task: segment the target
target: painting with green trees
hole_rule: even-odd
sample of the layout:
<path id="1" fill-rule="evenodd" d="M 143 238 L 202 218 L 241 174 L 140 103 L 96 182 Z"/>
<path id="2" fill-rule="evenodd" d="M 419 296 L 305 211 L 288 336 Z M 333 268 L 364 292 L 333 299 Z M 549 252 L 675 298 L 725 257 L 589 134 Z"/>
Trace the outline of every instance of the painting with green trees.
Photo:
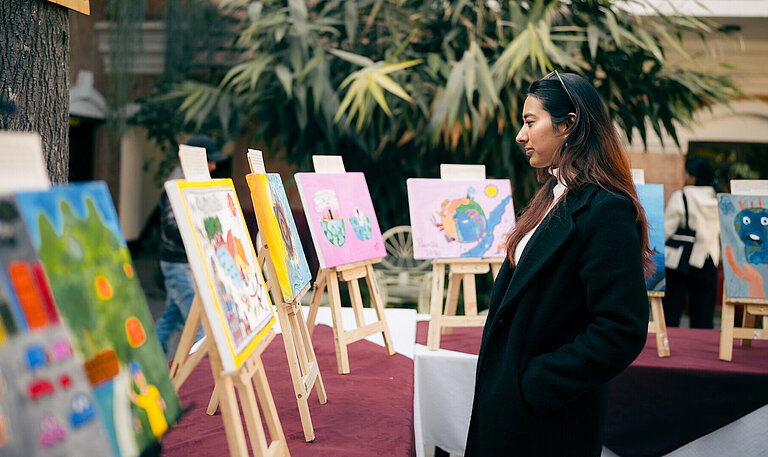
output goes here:
<path id="1" fill-rule="evenodd" d="M 109 437 L 118 456 L 135 456 L 157 447 L 161 435 L 179 418 L 181 411 L 178 398 L 170 381 L 164 354 L 155 335 L 151 316 L 125 241 L 121 233 L 116 212 L 106 185 L 102 181 L 56 187 L 46 192 L 22 192 L 14 195 L 40 261 L 49 280 L 52 292 L 61 317 L 72 333 L 74 350 L 85 362 L 85 370 L 93 389 L 97 404 L 104 419 Z"/>

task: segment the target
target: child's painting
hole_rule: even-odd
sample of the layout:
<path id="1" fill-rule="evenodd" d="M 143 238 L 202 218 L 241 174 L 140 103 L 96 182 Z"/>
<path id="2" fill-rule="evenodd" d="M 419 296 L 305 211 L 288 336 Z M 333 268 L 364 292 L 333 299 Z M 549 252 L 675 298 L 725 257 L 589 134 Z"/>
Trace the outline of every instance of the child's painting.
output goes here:
<path id="1" fill-rule="evenodd" d="M 268 293 L 231 178 L 196 182 L 178 180 L 167 182 L 165 188 L 178 224 L 205 313 L 211 325 L 212 336 L 221 357 L 224 370 L 230 372 L 239 369 L 268 331 L 275 321 Z"/>
<path id="2" fill-rule="evenodd" d="M 11 455 L 36 457 L 70 455 L 114 455 L 91 388 L 78 355 L 74 353 L 71 339 L 56 310 L 49 286 L 24 227 L 14 200 L 10 197 L 0 197 L 0 455 Z"/>
<path id="3" fill-rule="evenodd" d="M 119 228 L 118 219 L 106 184 L 101 181 L 56 187 L 47 192 L 24 192 L 15 194 L 16 202 L 40 262 L 48 279 L 55 303 L 62 320 L 71 331 L 74 353 L 84 361 L 85 371 L 91 386 L 109 438 L 117 456 L 135 456 L 157 447 L 160 437 L 181 415 L 179 402 L 170 380 L 164 354 L 155 336 L 152 319 L 126 244 Z"/>
<path id="4" fill-rule="evenodd" d="M 665 244 L 664 221 L 664 190 L 662 184 L 644 184 L 635 186 L 639 200 L 645 212 L 648 225 L 648 235 L 650 247 L 653 251 L 654 269 L 652 276 L 646 279 L 647 290 L 656 291 L 661 291 L 665 290 L 665 275 L 664 256 Z"/>
<path id="5" fill-rule="evenodd" d="M 409 211 L 414 243 L 414 258 L 419 259 L 452 258 L 497 258 L 506 256 L 505 242 L 507 235 L 516 223 L 509 179 L 491 179 L 475 181 L 455 181 L 439 179 L 409 178 L 407 184 Z"/>
<path id="6" fill-rule="evenodd" d="M 364 175 L 358 172 L 339 174 L 309 173 L 297 173 L 295 177 L 309 225 L 321 269 L 387 256 L 382 239 L 381 233 Z"/>
<path id="7" fill-rule="evenodd" d="M 760 196 L 752 196 L 725 194 L 718 194 L 718 198 L 725 290 L 726 296 L 730 298 L 750 298 L 765 299 L 768 292 L 768 226 L 768 195 Z"/>
<path id="8" fill-rule="evenodd" d="M 311 274 L 285 192 L 280 175 L 276 173 L 267 174 L 250 174 L 246 177 L 251 193 L 260 231 L 269 250 L 276 272 L 282 295 L 282 299 L 286 302 L 292 302 L 311 280 Z"/>

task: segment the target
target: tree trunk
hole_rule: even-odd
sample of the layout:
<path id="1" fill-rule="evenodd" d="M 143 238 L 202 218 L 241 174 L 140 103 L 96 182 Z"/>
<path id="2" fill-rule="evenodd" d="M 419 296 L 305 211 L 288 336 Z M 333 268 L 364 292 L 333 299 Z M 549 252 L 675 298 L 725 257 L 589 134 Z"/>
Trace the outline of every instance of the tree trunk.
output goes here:
<path id="1" fill-rule="evenodd" d="M 57 183 L 66 182 L 68 174 L 69 137 L 69 14 L 66 8 L 44 0 L 0 0 L 0 130 L 30 131 L 39 133 L 42 139 L 44 157 L 51 181 Z"/>

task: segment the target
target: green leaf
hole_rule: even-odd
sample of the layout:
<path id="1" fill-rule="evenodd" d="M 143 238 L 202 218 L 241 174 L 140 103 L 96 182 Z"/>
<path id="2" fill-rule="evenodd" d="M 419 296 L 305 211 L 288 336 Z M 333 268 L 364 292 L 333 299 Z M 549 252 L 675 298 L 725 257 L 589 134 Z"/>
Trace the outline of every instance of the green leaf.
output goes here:
<path id="1" fill-rule="evenodd" d="M 462 58 L 461 63 L 464 73 L 463 78 L 465 95 L 467 103 L 471 105 L 473 102 L 474 94 L 476 86 L 476 71 L 473 58 L 470 51 L 468 49 Z"/>
<path id="2" fill-rule="evenodd" d="M 372 75 L 367 75 L 366 80 L 368 90 L 381 108 L 385 111 L 386 114 L 391 116 L 391 112 L 386 102 L 386 100 L 380 86 L 376 83 Z"/>
<path id="3" fill-rule="evenodd" d="M 277 65 L 275 68 L 275 72 L 285 91 L 288 97 L 291 97 L 292 89 L 292 75 L 290 70 L 284 65 Z"/>
<path id="4" fill-rule="evenodd" d="M 380 70 L 376 70 L 381 74 L 387 74 L 402 70 L 419 64 L 423 61 L 416 59 L 418 60 L 412 60 L 396 63 L 385 64 L 380 67 Z"/>
<path id="5" fill-rule="evenodd" d="M 346 30 L 350 41 L 355 41 L 358 24 L 358 8 L 357 3 L 353 0 L 346 0 L 344 3 L 344 21 Z"/>
<path id="6" fill-rule="evenodd" d="M 332 54 L 346 61 L 354 64 L 360 66 L 365 67 L 370 66 L 375 64 L 370 58 L 349 52 L 338 49 L 330 48 L 332 49 L 327 50 Z"/>
<path id="7" fill-rule="evenodd" d="M 372 76 L 377 84 L 378 84 L 389 92 L 405 100 L 410 102 L 412 99 L 404 89 L 388 76 L 377 72 L 373 72 Z"/>
<path id="8" fill-rule="evenodd" d="M 587 27 L 587 33 L 590 55 L 594 59 L 596 58 L 599 41 L 600 35 L 600 31 L 598 27 L 594 23 L 590 23 Z"/>
<path id="9" fill-rule="evenodd" d="M 613 11 L 609 9 L 605 9 L 605 16 L 608 28 L 617 46 L 621 47 L 622 43 L 621 39 L 623 34 L 619 31 L 619 27 L 615 15 Z"/>

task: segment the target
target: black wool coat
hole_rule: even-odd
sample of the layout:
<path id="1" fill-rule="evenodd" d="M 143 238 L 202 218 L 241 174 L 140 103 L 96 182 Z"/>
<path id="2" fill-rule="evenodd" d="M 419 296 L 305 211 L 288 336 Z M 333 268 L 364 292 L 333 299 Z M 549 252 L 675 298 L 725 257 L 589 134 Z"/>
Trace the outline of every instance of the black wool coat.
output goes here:
<path id="1" fill-rule="evenodd" d="M 609 380 L 626 368 L 638 355 L 646 342 L 649 308 L 642 264 L 640 241 L 634 205 L 626 198 L 588 184 L 578 191 L 568 191 L 544 219 L 528 243 L 516 268 L 504 263 L 494 284 L 477 367 L 475 392 L 465 457 L 514 456 L 600 456 Z"/>

